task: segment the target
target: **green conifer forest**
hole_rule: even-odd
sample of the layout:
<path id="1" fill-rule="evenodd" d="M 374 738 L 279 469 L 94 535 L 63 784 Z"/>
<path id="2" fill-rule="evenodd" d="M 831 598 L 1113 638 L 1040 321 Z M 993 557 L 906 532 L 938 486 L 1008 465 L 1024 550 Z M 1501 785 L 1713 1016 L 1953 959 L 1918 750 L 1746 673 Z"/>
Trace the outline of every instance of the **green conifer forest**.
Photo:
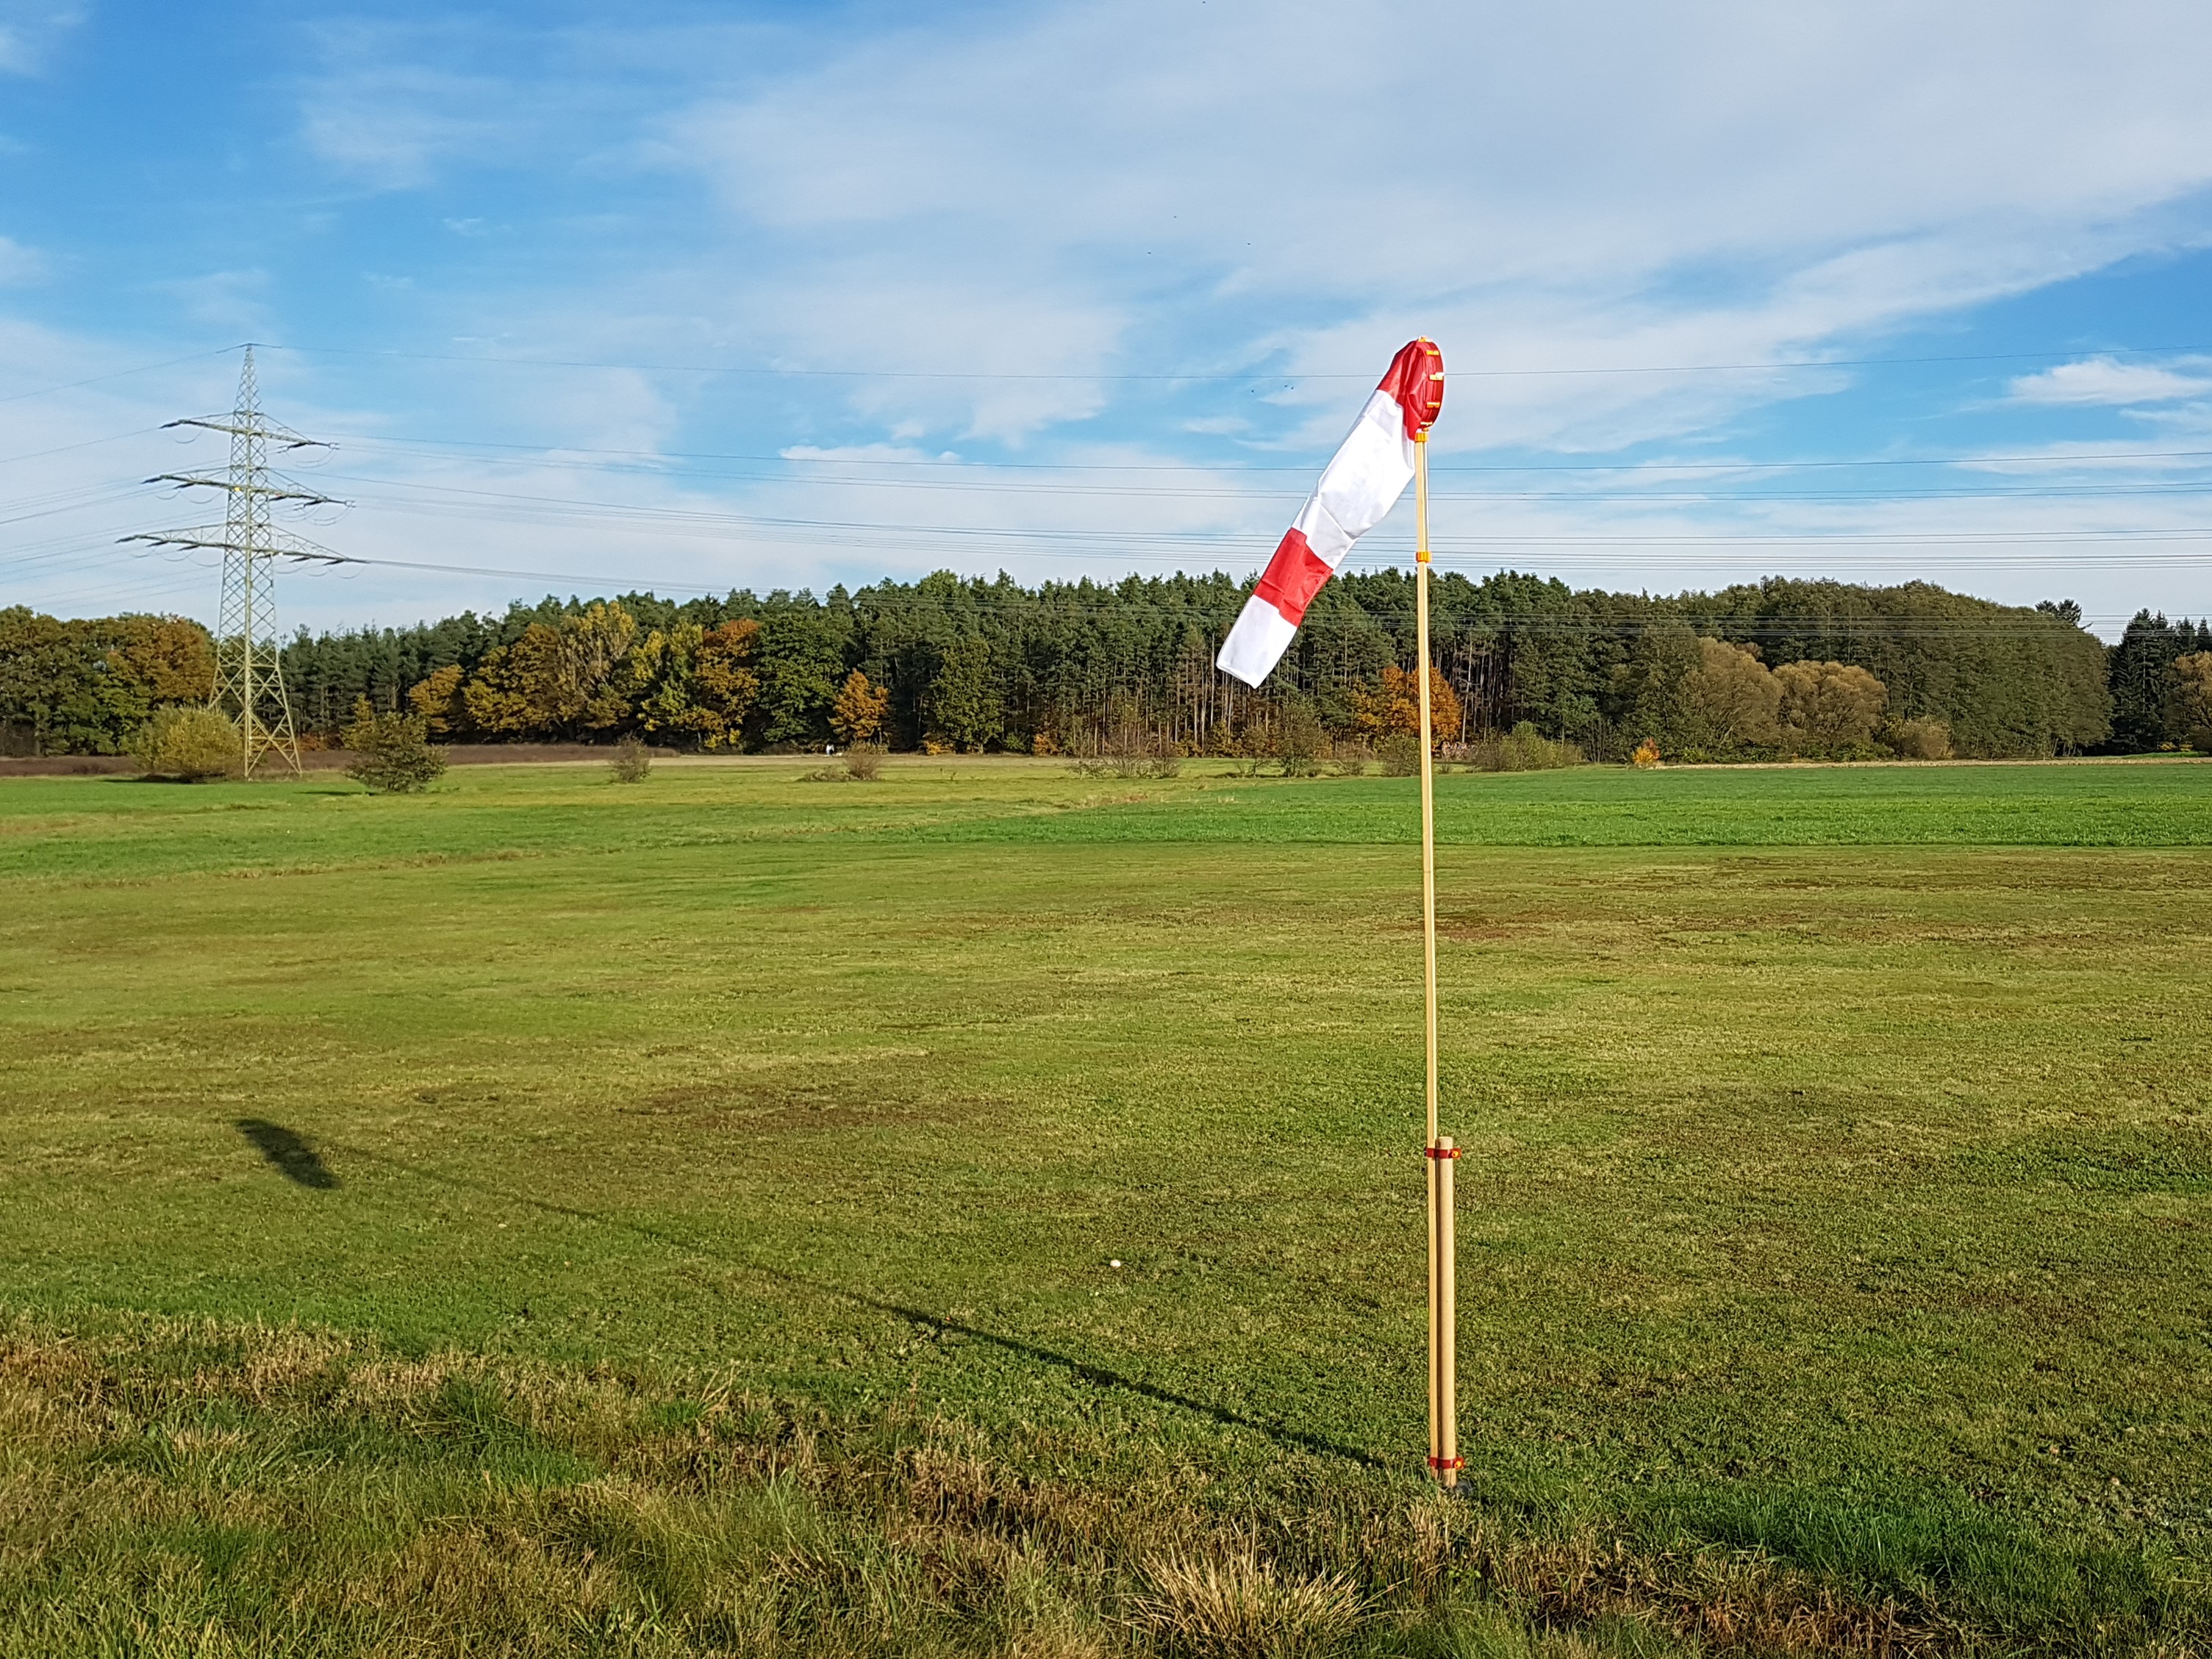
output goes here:
<path id="1" fill-rule="evenodd" d="M 1284 665 L 1255 693 L 1214 672 L 1212 659 L 1249 588 L 1224 574 L 1024 585 L 938 573 L 912 582 L 674 601 L 641 592 L 605 601 L 556 599 L 416 625 L 296 635 L 284 647 L 284 673 L 301 729 L 334 739 L 363 697 L 375 708 L 422 714 L 441 741 L 615 741 L 633 735 L 678 749 L 791 751 L 864 738 L 934 751 L 1067 753 L 1133 731 L 1161 753 L 1273 755 L 1293 720 L 1352 742 L 1389 728 L 1375 712 L 1386 671 L 1410 669 L 1414 653 L 1412 578 L 1389 570 L 1341 578 L 1322 590 Z M 1559 580 L 1504 572 L 1479 580 L 1446 574 L 1433 588 L 1436 665 L 1459 705 L 1450 743 L 1526 726 L 1598 759 L 1620 759 L 1648 740 L 1669 759 L 1757 759 L 1786 755 L 2018 757 L 2187 747 L 2212 625 L 2141 613 L 2109 648 L 2081 628 L 2071 601 L 2008 607 L 1917 582 L 1885 587 L 1780 578 L 1666 599 L 1572 589 Z M 205 696 L 213 646 L 196 623 L 137 616 L 64 623 L 19 607 L 0 611 L 0 735 L 13 753 L 119 753 L 155 706 Z"/>

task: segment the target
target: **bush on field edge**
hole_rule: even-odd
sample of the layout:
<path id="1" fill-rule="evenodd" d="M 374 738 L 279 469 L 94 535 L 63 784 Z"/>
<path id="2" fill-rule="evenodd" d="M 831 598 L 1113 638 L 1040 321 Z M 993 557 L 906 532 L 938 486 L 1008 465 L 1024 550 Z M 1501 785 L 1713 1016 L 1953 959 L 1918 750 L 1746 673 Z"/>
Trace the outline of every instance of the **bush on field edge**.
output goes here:
<path id="1" fill-rule="evenodd" d="M 130 751 L 148 776 L 198 782 L 239 775 L 242 769 L 242 740 L 239 727 L 220 711 L 205 706 L 179 706 L 160 709 L 137 731 Z"/>
<path id="2" fill-rule="evenodd" d="M 343 744 L 359 757 L 346 769 L 346 775 L 365 785 L 372 793 L 417 793 L 443 774 L 447 764 L 445 750 L 428 744 L 428 720 L 423 715 L 376 711 L 365 697 L 356 700 L 353 721 L 343 730 Z"/>
<path id="3" fill-rule="evenodd" d="M 1486 732 L 1466 743 L 1445 744 L 1441 750 L 1443 759 L 1480 770 L 1495 772 L 1564 769 L 1587 763 L 1583 751 L 1577 744 L 1545 738 L 1532 722 L 1522 721 L 1508 732 Z"/>
<path id="4" fill-rule="evenodd" d="M 874 781 L 879 778 L 886 747 L 879 742 L 865 741 L 850 744 L 840 757 L 838 764 L 807 773 L 804 777 L 810 781 Z"/>
<path id="5" fill-rule="evenodd" d="M 650 773 L 651 754 L 646 744 L 635 736 L 626 736 L 617 744 L 608 763 L 612 780 L 619 784 L 643 781 Z"/>

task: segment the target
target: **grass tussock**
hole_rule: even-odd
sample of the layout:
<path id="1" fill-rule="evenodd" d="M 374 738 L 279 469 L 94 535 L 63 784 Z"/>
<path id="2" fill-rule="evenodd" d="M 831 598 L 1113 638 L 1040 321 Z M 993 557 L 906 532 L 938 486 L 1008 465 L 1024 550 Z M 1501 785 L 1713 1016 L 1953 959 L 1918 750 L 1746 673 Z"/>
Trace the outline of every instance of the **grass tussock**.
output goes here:
<path id="1" fill-rule="evenodd" d="M 1167 1648 L 1209 1659 L 1293 1659 L 1338 1651 L 1362 1621 L 1361 1597 L 1352 1578 L 1342 1573 L 1287 1579 L 1255 1554 L 1197 1559 L 1173 1556 L 1147 1563 L 1142 1573 L 1151 1589 L 1131 1604 L 1138 1620 Z"/>
<path id="2" fill-rule="evenodd" d="M 21 1316 L 0 1330 L 0 1656 L 370 1654 L 997 1654 L 1047 1659 L 1152 1654 L 1243 1659 L 1344 1654 L 1911 1654 L 2010 1647 L 1929 1606 L 1874 1596 L 1753 1552 L 1523 1529 L 1472 1503 L 1442 1500 L 1414 1480 L 1308 1468 L 1271 1504 L 1209 1504 L 1201 1470 L 1163 1468 L 1133 1481 L 1109 1474 L 1113 1448 L 1056 1442 L 993 1447 L 970 1427 L 903 1407 L 840 1419 L 722 1386 L 458 1355 L 404 1357 L 368 1341 L 302 1330 L 145 1318 L 73 1329 Z M 2150 1630 L 2102 1650 L 2188 1653 Z"/>

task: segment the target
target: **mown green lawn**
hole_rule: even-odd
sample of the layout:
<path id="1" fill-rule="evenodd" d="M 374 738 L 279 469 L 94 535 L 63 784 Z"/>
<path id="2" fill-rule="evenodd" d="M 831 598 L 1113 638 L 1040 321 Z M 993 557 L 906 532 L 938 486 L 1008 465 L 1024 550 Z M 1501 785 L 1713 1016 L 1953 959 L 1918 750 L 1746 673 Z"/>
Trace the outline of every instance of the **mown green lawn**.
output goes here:
<path id="1" fill-rule="evenodd" d="M 1042 764 L 893 761 L 878 784 L 806 781 L 801 763 L 665 765 L 632 787 L 593 768 L 465 768 L 425 798 L 369 798 L 336 781 L 184 787 L 88 779 L 0 781 L 0 1294 L 39 1342 L 137 1310 L 359 1332 L 394 1349 L 725 1380 L 853 1420 L 900 1406 L 975 1425 L 990 1444 L 1100 1446 L 1093 1481 L 1174 1468 L 1222 1512 L 1276 1516 L 1334 1484 L 1415 1492 L 1424 1434 L 1416 823 L 1409 780 L 1085 779 Z M 1462 1444 L 1474 1506 L 1501 1527 L 1749 1551 L 1976 1639 L 2069 1650 L 2203 1638 L 2212 1599 L 2212 763 L 1571 772 L 1438 779 L 1445 1123 L 1469 1151 L 1461 1167 Z M 44 1568 L 16 1568 L 0 1602 L 70 1594 Z"/>

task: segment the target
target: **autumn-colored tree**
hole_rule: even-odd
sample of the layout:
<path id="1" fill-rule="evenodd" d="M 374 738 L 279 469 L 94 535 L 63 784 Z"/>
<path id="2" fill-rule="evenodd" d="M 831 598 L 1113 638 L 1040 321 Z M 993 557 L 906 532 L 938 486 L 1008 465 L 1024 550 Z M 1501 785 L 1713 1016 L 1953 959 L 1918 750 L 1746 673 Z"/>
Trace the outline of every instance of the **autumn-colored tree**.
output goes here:
<path id="1" fill-rule="evenodd" d="M 469 709 L 463 694 L 465 672 L 459 664 L 441 667 L 408 690 L 408 703 L 414 714 L 423 720 L 428 735 L 447 736 L 466 730 L 471 722 Z"/>
<path id="2" fill-rule="evenodd" d="M 727 623 L 710 630 L 696 623 L 678 622 L 665 630 L 655 629 L 626 654 L 621 672 L 611 681 L 610 697 L 623 702 L 644 732 L 689 738 L 708 749 L 734 748 L 744 741 L 745 724 L 757 701 L 760 680 L 752 662 L 760 632 L 758 623 L 748 619 Z"/>
<path id="3" fill-rule="evenodd" d="M 558 674 L 558 637 L 554 629 L 534 622 L 513 642 L 490 650 L 463 688 L 464 706 L 471 724 L 487 733 L 506 737 L 535 736 L 554 724 Z"/>
<path id="4" fill-rule="evenodd" d="M 0 746 L 23 746 L 36 751 L 114 753 L 125 748 L 153 713 L 168 705 L 205 703 L 213 689 L 213 643 L 201 625 L 180 617 L 143 615 L 64 621 L 18 606 L 0 610 Z"/>
<path id="5" fill-rule="evenodd" d="M 873 684 L 863 672 L 856 669 L 848 675 L 831 712 L 831 728 L 841 742 L 848 745 L 879 739 L 889 708 L 889 689 Z"/>
<path id="6" fill-rule="evenodd" d="M 838 736 L 838 744 L 870 744 L 883 735 L 883 717 L 891 712 L 891 688 L 875 684 L 854 667 L 830 710 L 830 729 Z"/>
<path id="7" fill-rule="evenodd" d="M 605 730 L 624 724 L 634 713 L 621 671 L 636 641 L 637 623 L 620 603 L 594 603 L 580 614 L 563 618 L 558 629 L 534 622 L 511 644 L 491 650 L 461 692 L 468 720 L 484 732 L 504 736 L 565 737 L 582 729 Z"/>
<path id="8" fill-rule="evenodd" d="M 212 640 L 203 625 L 183 617 L 139 615 L 116 617 L 105 624 L 112 641 L 104 658 L 110 678 L 141 695 L 149 705 L 206 702 L 214 690 L 216 662 Z"/>
<path id="9" fill-rule="evenodd" d="M 1932 717 L 1921 717 L 1894 723 L 1884 729 L 1882 743 L 1903 759 L 1940 761 L 1952 757 L 1953 749 L 1948 724 Z"/>
<path id="10" fill-rule="evenodd" d="M 1351 696 L 1354 728 L 1363 736 L 1376 742 L 1395 732 L 1419 732 L 1419 679 L 1415 672 L 1393 664 L 1385 665 L 1378 689 L 1355 688 Z M 1462 702 L 1445 678 L 1432 666 L 1429 672 L 1432 735 L 1438 742 L 1457 738 L 1462 725 Z"/>
<path id="11" fill-rule="evenodd" d="M 1723 750 L 1776 742 L 1784 688 L 1775 675 L 1761 663 L 1755 647 L 1734 646 L 1713 638 L 1698 639 L 1699 663 L 1685 676 L 1681 690 L 1686 728 L 1693 743 Z"/>
<path id="12" fill-rule="evenodd" d="M 698 623 L 680 622 L 666 630 L 653 629 L 629 654 L 625 664 L 626 687 L 639 725 L 647 732 L 699 736 L 701 732 L 696 705 L 695 672 L 698 647 L 705 631 Z"/>
<path id="13" fill-rule="evenodd" d="M 1865 669 L 1833 661 L 1803 660 L 1783 665 L 1773 672 L 1780 686 L 1779 725 L 1784 738 L 1796 748 L 1835 752 L 1868 744 L 1887 699 L 1883 683 Z"/>
<path id="14" fill-rule="evenodd" d="M 560 631 L 561 696 L 562 710 L 574 709 L 568 718 L 590 730 L 604 731 L 621 726 L 631 718 L 633 706 L 623 692 L 622 666 L 639 638 L 636 620 L 618 601 L 591 604 L 580 615 L 566 619 Z"/>
<path id="15" fill-rule="evenodd" d="M 726 622 L 702 635 L 694 657 L 695 708 L 706 748 L 735 748 L 743 742 L 744 725 L 760 696 L 761 678 L 754 665 L 761 635 L 760 624 L 750 618 Z"/>

